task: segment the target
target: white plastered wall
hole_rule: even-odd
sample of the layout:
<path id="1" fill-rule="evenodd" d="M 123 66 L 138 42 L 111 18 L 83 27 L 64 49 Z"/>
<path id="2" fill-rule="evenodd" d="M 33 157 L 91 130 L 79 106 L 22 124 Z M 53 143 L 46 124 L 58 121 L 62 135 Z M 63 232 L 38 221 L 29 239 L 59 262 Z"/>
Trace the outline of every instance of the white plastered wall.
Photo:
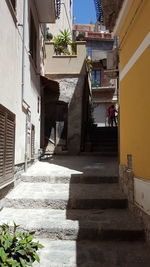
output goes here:
<path id="1" fill-rule="evenodd" d="M 18 27 L 18 23 L 22 23 L 22 18 L 23 0 L 17 1 L 17 18 L 18 22 L 15 24 L 13 17 L 6 3 L 6 1 L 2 0 L 0 3 L 0 15 L 1 19 L 0 28 L 1 37 L 0 62 L 0 103 L 16 115 L 16 121 L 15 144 L 15 164 L 18 164 L 24 162 L 25 146 L 25 132 L 26 116 L 22 109 L 22 43 L 22 27 Z M 26 31 L 26 44 L 25 67 L 25 101 L 29 104 L 31 112 L 31 121 L 35 126 L 35 146 L 36 154 L 40 146 L 40 113 L 37 112 L 37 108 L 38 96 L 40 97 L 40 75 L 35 70 L 29 58 L 28 50 L 29 48 L 29 38 L 28 31 Z M 29 15 L 28 13 L 26 24 L 28 29 Z M 37 29 L 39 32 L 38 23 L 37 25 Z M 27 6 L 27 11 L 29 10 Z M 35 17 L 35 11 L 34 14 Z"/>
<path id="2" fill-rule="evenodd" d="M 135 203 L 145 212 L 149 215 L 150 215 L 150 181 L 142 180 L 144 179 L 134 178 L 134 191 Z"/>
<path id="3" fill-rule="evenodd" d="M 60 34 L 60 30 L 65 31 L 63 30 L 67 29 L 71 32 L 72 32 L 72 28 L 73 12 L 73 0 L 72 1 L 68 0 L 65 0 L 61 1 L 61 9 L 60 18 L 58 19 L 56 19 L 56 23 L 54 24 L 47 24 L 48 29 L 49 27 L 49 32 L 51 32 L 54 36 L 58 36 L 56 35 Z"/>

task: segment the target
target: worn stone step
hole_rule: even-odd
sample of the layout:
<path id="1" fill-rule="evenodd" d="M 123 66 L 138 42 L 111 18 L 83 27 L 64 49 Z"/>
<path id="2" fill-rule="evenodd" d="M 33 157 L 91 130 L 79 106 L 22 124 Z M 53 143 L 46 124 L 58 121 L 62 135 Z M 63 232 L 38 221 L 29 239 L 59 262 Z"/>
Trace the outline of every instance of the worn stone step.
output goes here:
<path id="1" fill-rule="evenodd" d="M 37 183 L 27 183 L 21 182 L 18 186 L 7 195 L 5 199 L 5 207 L 25 208 L 29 207 L 34 208 L 47 207 L 55 209 L 64 209 L 68 207 L 75 209 L 75 208 L 79 209 L 104 208 L 102 209 L 111 208 L 126 208 L 128 203 L 126 197 L 120 192 L 118 184 L 94 184 L 96 185 L 90 184 L 63 184 Z"/>
<path id="2" fill-rule="evenodd" d="M 96 151 L 92 151 L 90 152 L 80 152 L 80 155 L 83 156 L 102 156 L 113 157 L 117 157 L 118 156 L 118 152 L 102 152 Z"/>
<path id="3" fill-rule="evenodd" d="M 91 184 L 112 183 L 117 183 L 118 181 L 118 176 L 103 176 L 95 175 L 95 170 L 93 176 L 90 172 L 90 174 L 78 174 L 66 175 L 60 176 L 62 175 L 54 176 L 47 175 L 43 176 L 27 175 L 25 172 L 22 176 L 22 181 L 25 182 L 29 182 L 36 183 L 40 182 L 55 183 L 69 183 L 74 184 L 78 183 Z M 97 173 L 97 170 L 96 171 Z M 93 174 L 93 171 L 92 172 Z"/>
<path id="4" fill-rule="evenodd" d="M 109 146 L 105 145 L 98 144 L 94 145 L 96 144 L 92 144 L 92 148 L 96 150 L 108 151 L 112 151 L 115 150 L 115 152 L 118 148 L 118 146 L 116 145 L 107 145 Z"/>
<path id="5" fill-rule="evenodd" d="M 128 210 L 66 210 L 36 209 L 22 209 L 4 208 L 0 214 L 0 224 L 4 223 L 8 223 L 9 225 L 13 225 L 13 222 L 20 226 L 20 230 L 36 231 L 37 236 L 47 237 L 51 239 L 74 240 L 84 240 L 82 239 L 91 240 L 144 240 L 144 233 L 143 226 L 140 221 L 136 219 L 132 216 Z"/>
<path id="6" fill-rule="evenodd" d="M 92 151 L 99 152 L 117 152 L 118 148 L 116 147 L 108 147 L 102 146 L 104 147 L 98 146 L 94 146 L 96 145 L 92 146 Z"/>
<path id="7" fill-rule="evenodd" d="M 95 146 L 96 144 L 100 145 L 98 144 L 105 145 L 109 145 L 107 146 L 112 145 L 116 145 L 118 143 L 117 139 L 108 139 L 96 138 L 92 138 L 91 140 L 93 144 L 94 142 Z"/>
<path id="8" fill-rule="evenodd" d="M 41 260 L 40 264 L 34 264 L 33 267 L 150 267 L 150 256 L 149 249 L 144 242 L 100 242 L 78 241 L 79 242 L 73 241 L 51 241 L 47 239 L 40 239 L 40 241 L 45 247 L 39 251 L 39 255 Z"/>

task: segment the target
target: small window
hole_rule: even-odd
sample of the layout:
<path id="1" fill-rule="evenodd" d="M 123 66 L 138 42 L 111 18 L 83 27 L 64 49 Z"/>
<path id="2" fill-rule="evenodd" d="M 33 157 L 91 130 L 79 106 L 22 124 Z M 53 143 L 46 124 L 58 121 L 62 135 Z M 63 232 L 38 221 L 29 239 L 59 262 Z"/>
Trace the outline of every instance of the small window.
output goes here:
<path id="1" fill-rule="evenodd" d="M 12 6 L 15 11 L 16 9 L 16 0 L 10 0 Z"/>
<path id="2" fill-rule="evenodd" d="M 36 66 L 36 61 L 37 45 L 37 33 L 36 29 L 35 24 L 32 13 L 30 13 L 30 53 L 33 60 Z"/>
<path id="3" fill-rule="evenodd" d="M 100 70 L 95 70 L 93 71 L 92 72 L 92 87 L 99 87 L 101 84 L 101 74 Z"/>

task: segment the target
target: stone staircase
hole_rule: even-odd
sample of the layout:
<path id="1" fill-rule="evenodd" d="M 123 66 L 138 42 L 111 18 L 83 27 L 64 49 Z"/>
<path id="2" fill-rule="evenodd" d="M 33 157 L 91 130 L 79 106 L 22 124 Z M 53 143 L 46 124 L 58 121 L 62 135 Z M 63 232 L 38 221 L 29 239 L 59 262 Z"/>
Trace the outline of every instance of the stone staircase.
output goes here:
<path id="1" fill-rule="evenodd" d="M 103 154 L 110 154 L 117 155 L 118 147 L 118 138 L 117 127 L 93 127 L 93 131 L 92 129 L 90 138 L 92 143 L 92 152 L 99 152 Z"/>
<path id="2" fill-rule="evenodd" d="M 145 267 L 150 267 L 150 261 L 149 251 L 145 243 L 145 238 L 143 226 L 139 219 L 135 218 L 128 209 L 128 203 L 126 197 L 121 193 L 119 189 L 117 176 L 100 176 L 95 174 L 93 169 L 89 173 L 65 175 L 53 177 L 47 174 L 42 176 L 38 175 L 23 175 L 21 183 L 6 196 L 5 201 L 5 206 L 0 213 L 0 224 L 5 222 L 13 226 L 13 221 L 20 225 L 20 230 L 36 231 L 36 237 L 46 247 L 40 251 L 41 263 L 33 266 L 50 267 Z"/>

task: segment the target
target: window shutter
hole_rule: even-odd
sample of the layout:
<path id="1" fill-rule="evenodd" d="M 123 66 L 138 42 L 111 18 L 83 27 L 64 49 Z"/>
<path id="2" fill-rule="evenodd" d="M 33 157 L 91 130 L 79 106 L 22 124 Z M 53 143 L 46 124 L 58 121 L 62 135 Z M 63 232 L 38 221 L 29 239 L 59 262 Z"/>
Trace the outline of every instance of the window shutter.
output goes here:
<path id="1" fill-rule="evenodd" d="M 2 178 L 4 174 L 4 160 L 5 144 L 5 115 L 1 109 L 0 110 L 0 184 L 2 179 Z"/>
<path id="2" fill-rule="evenodd" d="M 8 110 L 4 107 L 0 105 L 0 186 L 2 186 L 13 180 L 14 171 L 13 170 L 14 166 L 14 162 L 15 138 L 15 115 Z"/>

